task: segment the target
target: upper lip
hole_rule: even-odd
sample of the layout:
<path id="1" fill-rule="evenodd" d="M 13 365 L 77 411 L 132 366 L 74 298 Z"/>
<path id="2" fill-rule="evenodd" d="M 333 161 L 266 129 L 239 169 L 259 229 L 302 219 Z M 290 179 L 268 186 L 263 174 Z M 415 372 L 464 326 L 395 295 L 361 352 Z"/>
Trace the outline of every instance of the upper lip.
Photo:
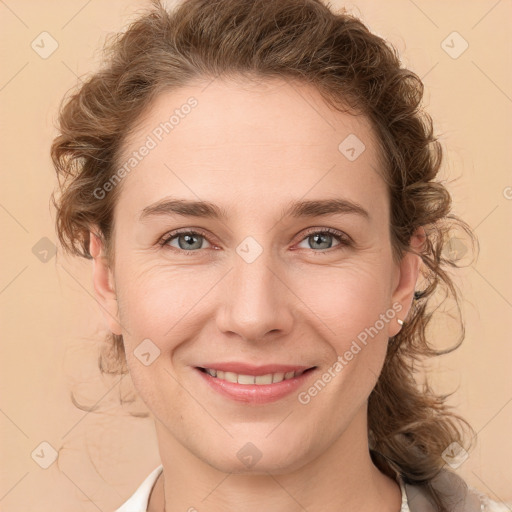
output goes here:
<path id="1" fill-rule="evenodd" d="M 221 362 L 219 363 L 209 363 L 198 367 L 201 368 L 205 368 L 214 369 L 218 371 L 231 372 L 244 375 L 250 375 L 257 376 L 276 373 L 285 373 L 293 371 L 297 372 L 306 370 L 313 367 L 309 366 L 293 365 L 286 365 L 270 364 L 258 366 L 240 362 Z"/>

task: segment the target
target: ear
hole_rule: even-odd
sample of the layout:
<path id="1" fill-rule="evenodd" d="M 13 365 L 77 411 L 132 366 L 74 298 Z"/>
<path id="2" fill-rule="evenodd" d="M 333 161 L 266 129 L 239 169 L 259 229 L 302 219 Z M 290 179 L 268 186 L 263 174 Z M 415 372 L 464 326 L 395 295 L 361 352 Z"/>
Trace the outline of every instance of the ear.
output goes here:
<path id="1" fill-rule="evenodd" d="M 419 274 L 419 271 L 422 261 L 420 256 L 411 252 L 406 252 L 403 257 L 399 265 L 397 275 L 395 287 L 392 296 L 392 304 L 399 303 L 403 308 L 397 313 L 396 318 L 404 321 L 408 315 L 413 299 L 415 288 Z M 410 248 L 420 254 L 423 250 L 426 239 L 426 234 L 424 229 L 421 225 L 415 231 L 411 237 L 410 244 Z M 395 336 L 401 330 L 401 325 L 396 321 L 391 324 L 389 331 L 389 337 Z"/>
<path id="2" fill-rule="evenodd" d="M 108 264 L 101 238 L 92 231 L 90 231 L 90 238 L 89 251 L 93 259 L 93 281 L 96 298 L 101 307 L 101 310 L 111 332 L 118 335 L 122 334 L 121 327 L 119 320 L 117 297 L 114 286 L 114 278 L 113 273 Z"/>

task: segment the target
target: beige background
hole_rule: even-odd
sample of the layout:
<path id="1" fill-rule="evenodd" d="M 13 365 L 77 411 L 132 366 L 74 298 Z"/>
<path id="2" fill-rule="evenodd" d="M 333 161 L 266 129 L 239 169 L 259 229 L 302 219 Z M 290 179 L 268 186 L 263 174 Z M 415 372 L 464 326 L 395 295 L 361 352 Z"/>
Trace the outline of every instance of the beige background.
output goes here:
<path id="1" fill-rule="evenodd" d="M 159 462 L 152 419 L 129 416 L 146 410 L 140 400 L 124 411 L 115 405 L 120 392 L 130 392 L 129 378 L 111 378 L 97 376 L 96 349 L 106 329 L 98 306 L 93 297 L 90 262 L 65 258 L 60 251 L 44 263 L 32 251 L 44 236 L 57 243 L 48 199 L 56 181 L 49 154 L 59 100 L 79 77 L 96 69 L 105 35 L 123 28 L 147 2 L 142 1 L 56 0 L 48 1 L 0 0 L 2 66 L 0 70 L 1 148 L 0 222 L 3 230 L 0 293 L 2 329 L 0 415 L 1 444 L 0 509 L 6 512 L 64 510 L 83 511 L 112 510 L 121 504 Z M 433 117 L 446 152 L 443 172 L 446 179 L 459 178 L 450 187 L 454 200 L 454 210 L 474 228 L 481 245 L 480 259 L 461 272 L 460 286 L 466 323 L 466 338 L 461 348 L 432 362 L 434 388 L 446 392 L 456 391 L 449 401 L 472 424 L 477 434 L 477 444 L 457 472 L 493 499 L 512 501 L 512 450 L 511 319 L 512 315 L 511 230 L 512 225 L 511 124 L 512 115 L 511 36 L 512 3 L 508 0 L 451 1 L 397 0 L 382 2 L 363 0 L 344 4 L 367 23 L 370 28 L 396 45 L 405 63 L 423 78 L 426 87 L 425 104 Z M 444 51 L 440 43 L 455 30 L 470 44 L 467 50 L 455 60 Z M 59 43 L 56 51 L 44 60 L 30 45 L 45 30 Z M 69 400 L 72 389 L 84 403 L 98 404 L 102 414 L 81 412 Z M 437 342 L 441 348 L 452 344 L 456 335 L 449 326 L 439 330 Z M 59 458 L 45 470 L 38 463 L 50 457 L 54 448 Z M 460 48 L 461 40 L 454 39 L 454 51 Z"/>

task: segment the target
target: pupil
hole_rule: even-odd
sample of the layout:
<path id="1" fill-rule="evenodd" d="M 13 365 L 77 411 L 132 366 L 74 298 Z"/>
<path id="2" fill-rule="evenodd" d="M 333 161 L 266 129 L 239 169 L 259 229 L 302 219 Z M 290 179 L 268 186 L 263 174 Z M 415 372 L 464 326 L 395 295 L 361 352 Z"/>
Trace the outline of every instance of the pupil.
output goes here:
<path id="1" fill-rule="evenodd" d="M 330 236 L 331 235 L 320 234 L 316 234 L 312 236 L 314 237 L 315 243 L 322 243 L 321 239 L 324 239 Z M 330 248 L 328 247 L 322 247 L 325 248 Z M 317 240 L 320 239 L 320 241 Z M 325 240 L 324 243 L 326 243 Z M 329 245 L 328 243 L 327 245 Z"/>
<path id="2" fill-rule="evenodd" d="M 199 238 L 195 235 L 186 234 L 181 236 L 186 240 L 185 245 L 186 245 L 185 249 L 190 248 L 192 247 L 194 243 L 194 239 L 195 239 Z M 185 247 L 181 247 L 181 242 L 179 247 L 183 249 Z"/>

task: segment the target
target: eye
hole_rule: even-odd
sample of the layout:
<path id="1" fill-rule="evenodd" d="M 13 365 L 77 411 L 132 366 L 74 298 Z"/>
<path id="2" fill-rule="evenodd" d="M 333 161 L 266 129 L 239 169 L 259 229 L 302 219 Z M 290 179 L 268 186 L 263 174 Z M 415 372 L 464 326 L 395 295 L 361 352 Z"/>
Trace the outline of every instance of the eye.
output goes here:
<path id="1" fill-rule="evenodd" d="M 349 237 L 340 231 L 330 228 L 326 228 L 322 230 L 318 230 L 318 228 L 314 228 L 308 232 L 306 237 L 302 241 L 301 243 L 305 241 L 308 243 L 309 247 L 305 248 L 311 248 L 322 249 L 319 251 L 313 251 L 323 253 L 329 251 L 332 247 L 332 241 L 329 239 L 335 238 L 339 243 L 333 247 L 340 249 L 344 247 L 352 245 Z"/>
<path id="2" fill-rule="evenodd" d="M 203 241 L 207 239 L 204 233 L 191 230 L 186 231 L 175 231 L 165 235 L 163 239 L 159 243 L 162 247 L 168 245 L 181 252 L 197 252 L 194 250 L 202 249 Z M 171 241 L 177 241 L 178 247 L 171 245 Z"/>

